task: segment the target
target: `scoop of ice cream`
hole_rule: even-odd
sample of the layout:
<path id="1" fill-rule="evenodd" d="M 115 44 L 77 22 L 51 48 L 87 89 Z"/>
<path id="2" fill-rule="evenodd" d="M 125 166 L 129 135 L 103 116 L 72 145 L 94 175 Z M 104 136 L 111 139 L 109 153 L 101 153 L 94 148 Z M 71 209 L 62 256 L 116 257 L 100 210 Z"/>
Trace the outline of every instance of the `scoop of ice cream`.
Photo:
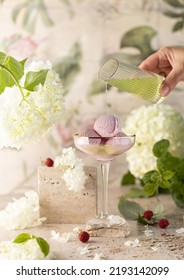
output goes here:
<path id="1" fill-rule="evenodd" d="M 101 116 L 95 121 L 94 126 L 94 130 L 102 137 L 112 137 L 116 135 L 120 130 L 120 127 L 118 119 L 116 116 L 108 114 L 106 114 Z"/>
<path id="2" fill-rule="evenodd" d="M 105 145 L 116 146 L 122 146 L 122 149 L 124 146 L 125 151 L 129 150 L 133 145 L 130 139 L 125 133 L 121 132 L 119 132 L 119 133 L 115 135 L 115 136 L 111 138 L 106 141 Z"/>
<path id="3" fill-rule="evenodd" d="M 85 131 L 81 132 L 81 136 L 86 137 L 88 137 L 89 144 L 96 145 L 100 145 L 102 140 L 100 135 L 93 129 L 86 129 Z"/>

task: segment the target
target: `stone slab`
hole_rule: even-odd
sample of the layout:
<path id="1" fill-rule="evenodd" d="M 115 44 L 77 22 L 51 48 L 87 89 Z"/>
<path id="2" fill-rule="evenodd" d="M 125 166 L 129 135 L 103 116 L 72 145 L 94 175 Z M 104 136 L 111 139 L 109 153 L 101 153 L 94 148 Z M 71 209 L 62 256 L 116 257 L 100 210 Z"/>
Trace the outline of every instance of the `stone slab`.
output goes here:
<path id="1" fill-rule="evenodd" d="M 66 224 L 70 224 L 85 223 L 90 219 L 96 217 L 97 207 L 97 171 L 96 167 L 85 166 L 84 169 L 87 179 L 85 183 L 85 189 L 78 192 L 73 191 L 69 190 L 62 178 L 63 170 L 52 167 L 40 166 L 38 169 L 38 190 L 40 205 L 40 217 L 47 217 L 46 223 Z"/>

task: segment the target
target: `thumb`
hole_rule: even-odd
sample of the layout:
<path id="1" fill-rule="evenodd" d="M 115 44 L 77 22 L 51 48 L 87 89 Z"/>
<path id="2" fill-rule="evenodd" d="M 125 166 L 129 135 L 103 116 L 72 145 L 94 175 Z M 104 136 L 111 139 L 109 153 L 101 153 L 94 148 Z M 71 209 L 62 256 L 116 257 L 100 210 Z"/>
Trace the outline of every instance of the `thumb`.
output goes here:
<path id="1" fill-rule="evenodd" d="M 162 96 L 166 96 L 169 95 L 170 92 L 176 87 L 177 83 L 181 80 L 180 78 L 181 74 L 176 72 L 177 71 L 172 70 L 164 80 L 161 85 L 160 89 L 160 93 Z"/>

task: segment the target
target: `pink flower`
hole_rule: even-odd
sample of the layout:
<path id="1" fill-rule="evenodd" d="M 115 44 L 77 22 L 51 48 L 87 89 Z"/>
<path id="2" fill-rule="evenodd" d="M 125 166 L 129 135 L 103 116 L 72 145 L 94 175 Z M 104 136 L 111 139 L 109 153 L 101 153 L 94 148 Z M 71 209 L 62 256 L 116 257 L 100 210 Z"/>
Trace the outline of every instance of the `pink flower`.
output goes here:
<path id="1" fill-rule="evenodd" d="M 15 58 L 15 59 L 20 60 L 24 59 L 26 57 L 32 57 L 36 48 L 38 47 L 38 43 L 28 36 L 23 37 L 22 35 L 18 34 L 13 34 L 13 35 L 5 39 L 2 44 L 3 46 L 3 47 L 7 53 Z"/>

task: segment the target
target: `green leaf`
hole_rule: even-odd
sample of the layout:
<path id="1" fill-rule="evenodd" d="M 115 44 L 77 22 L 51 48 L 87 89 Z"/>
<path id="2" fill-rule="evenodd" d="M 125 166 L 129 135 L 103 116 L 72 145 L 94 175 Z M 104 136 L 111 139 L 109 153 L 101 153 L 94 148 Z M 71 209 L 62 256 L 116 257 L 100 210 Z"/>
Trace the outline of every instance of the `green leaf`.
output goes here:
<path id="1" fill-rule="evenodd" d="M 164 139 L 162 140 L 161 140 L 155 143 L 152 150 L 154 155 L 158 158 L 165 154 L 167 152 L 170 145 L 170 144 L 169 140 Z"/>
<path id="2" fill-rule="evenodd" d="M 180 18 L 180 17 L 184 18 L 184 13 L 178 13 L 167 11 L 169 12 L 164 12 L 163 14 L 169 17 L 174 18 Z"/>
<path id="3" fill-rule="evenodd" d="M 153 50 L 151 44 L 151 40 L 156 36 L 157 32 L 154 28 L 144 25 L 146 26 L 139 26 L 129 30 L 122 36 L 120 44 L 120 48 L 125 48 L 129 47 L 137 49 L 141 52 L 141 57 L 144 58 L 145 58 L 155 51 Z"/>
<path id="4" fill-rule="evenodd" d="M 0 93 L 2 93 L 5 89 L 6 87 L 10 87 L 16 84 L 16 80 L 18 83 L 24 72 L 24 68 L 21 63 L 12 57 L 10 56 L 8 56 L 2 52 L 0 52 Z"/>
<path id="5" fill-rule="evenodd" d="M 124 173 L 124 177 L 123 175 L 121 182 L 121 185 L 131 185 L 135 184 L 135 179 L 136 179 L 134 175 L 129 171 L 125 174 Z"/>
<path id="6" fill-rule="evenodd" d="M 15 23 L 17 19 L 17 17 L 23 8 L 26 7 L 26 2 L 25 2 L 18 4 L 13 8 L 12 13 L 12 18 Z"/>
<path id="7" fill-rule="evenodd" d="M 165 210 L 162 202 L 158 199 L 155 207 L 154 212 L 153 210 L 154 215 L 157 215 L 161 213 L 165 213 Z"/>
<path id="8" fill-rule="evenodd" d="M 171 183 L 168 181 L 163 179 L 159 181 L 159 187 L 166 189 L 170 188 L 171 187 Z"/>
<path id="9" fill-rule="evenodd" d="M 179 165 L 181 164 L 181 160 L 178 158 L 173 156 L 168 152 L 166 152 L 166 153 L 157 159 L 157 167 L 159 171 L 163 173 L 166 170 L 171 170 L 173 171 L 178 170 Z"/>
<path id="10" fill-rule="evenodd" d="M 151 182 L 152 180 L 151 179 L 153 174 L 158 173 L 156 170 L 153 170 L 146 172 L 143 177 L 142 179 L 143 185 L 144 185 Z"/>
<path id="11" fill-rule="evenodd" d="M 178 207 L 183 208 L 184 208 L 184 196 L 179 193 L 177 193 L 173 192 L 172 195 L 173 199 Z"/>
<path id="12" fill-rule="evenodd" d="M 159 180 L 160 180 L 161 175 L 157 172 L 159 171 L 156 171 L 152 173 L 151 176 L 151 181 L 157 183 L 158 181 Z"/>
<path id="13" fill-rule="evenodd" d="M 36 237 L 36 240 L 41 250 L 46 257 L 49 253 L 50 247 L 47 241 L 40 237 Z"/>
<path id="14" fill-rule="evenodd" d="M 142 189 L 138 188 L 131 188 L 126 195 L 126 197 L 136 198 L 141 197 L 147 197 Z"/>
<path id="15" fill-rule="evenodd" d="M 184 160 L 180 160 L 180 163 L 176 171 L 177 176 L 181 181 L 181 179 L 184 180 Z"/>
<path id="16" fill-rule="evenodd" d="M 26 58 L 21 61 L 20 62 L 23 68 L 24 68 L 26 62 L 28 58 Z"/>
<path id="17" fill-rule="evenodd" d="M 151 225 L 155 224 L 155 220 L 153 219 L 149 220 L 144 217 L 144 216 L 139 214 L 137 220 L 139 222 L 145 225 L 149 225 L 147 224 Z"/>
<path id="18" fill-rule="evenodd" d="M 37 72 L 35 72 L 31 71 L 27 73 L 24 85 L 25 88 L 30 91 L 34 91 L 35 86 L 40 85 L 38 84 L 42 84 L 42 86 L 45 82 L 46 77 L 49 70 L 50 69 L 43 69 L 45 70 L 41 70 Z"/>
<path id="19" fill-rule="evenodd" d="M 30 234 L 26 233 L 22 233 L 18 235 L 13 241 L 13 243 L 22 243 L 28 241 L 28 240 L 33 238 L 32 237 Z"/>
<path id="20" fill-rule="evenodd" d="M 184 18 L 183 20 L 176 22 L 173 27 L 172 30 L 174 32 L 182 30 L 184 27 Z"/>
<path id="21" fill-rule="evenodd" d="M 125 219 L 136 220 L 139 214 L 144 212 L 144 209 L 137 203 L 133 201 L 126 200 L 123 196 L 121 196 L 118 204 L 118 208 L 120 212 L 123 216 Z"/>
<path id="22" fill-rule="evenodd" d="M 162 177 L 166 180 L 169 180 L 174 176 L 175 172 L 169 170 L 165 170 L 167 171 L 164 171 L 162 175 L 164 176 Z"/>
<path id="23" fill-rule="evenodd" d="M 148 183 L 144 185 L 143 189 L 146 194 L 146 195 L 151 196 L 156 192 L 156 188 L 157 188 L 155 184 L 151 183 Z"/>
<path id="24" fill-rule="evenodd" d="M 171 6 L 175 8 L 184 8 L 184 6 L 181 2 L 180 0 L 164 0 L 164 2 L 165 2 Z"/>

